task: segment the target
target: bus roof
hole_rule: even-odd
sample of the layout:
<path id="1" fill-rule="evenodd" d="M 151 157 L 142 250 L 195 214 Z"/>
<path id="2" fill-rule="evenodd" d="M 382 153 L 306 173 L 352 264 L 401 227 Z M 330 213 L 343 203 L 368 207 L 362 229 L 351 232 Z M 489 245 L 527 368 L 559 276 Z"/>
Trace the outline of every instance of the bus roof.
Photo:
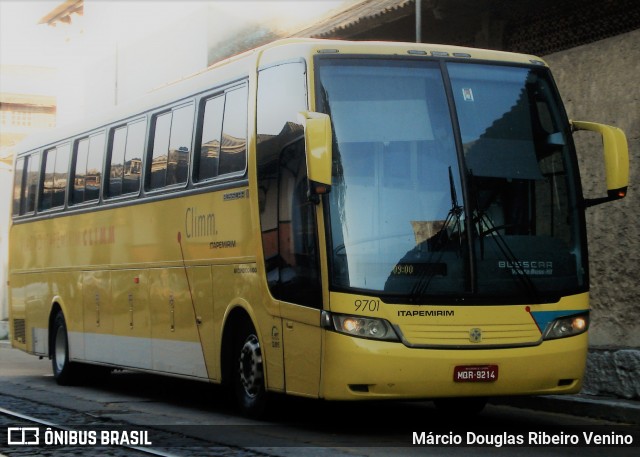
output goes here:
<path id="1" fill-rule="evenodd" d="M 77 122 L 27 137 L 24 141 L 16 145 L 16 155 L 55 144 L 66 139 L 83 135 L 117 123 L 140 116 L 150 110 L 159 110 L 164 106 L 215 88 L 220 85 L 246 78 L 260 67 L 293 58 L 308 58 L 317 54 L 347 54 L 404 56 L 474 60 L 545 66 L 547 64 L 536 56 L 493 50 L 437 44 L 372 41 L 350 41 L 304 38 L 284 38 L 244 52 L 215 63 L 196 73 L 166 84 L 150 92 L 131 102 L 113 108 L 110 113 L 94 117 L 88 121 Z"/>

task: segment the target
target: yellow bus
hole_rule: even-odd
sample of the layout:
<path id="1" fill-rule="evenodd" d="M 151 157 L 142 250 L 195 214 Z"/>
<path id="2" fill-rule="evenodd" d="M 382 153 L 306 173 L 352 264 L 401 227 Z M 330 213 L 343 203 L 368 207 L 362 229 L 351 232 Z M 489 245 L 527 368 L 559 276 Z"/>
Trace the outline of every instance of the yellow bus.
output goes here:
<path id="1" fill-rule="evenodd" d="M 242 413 L 260 415 L 273 392 L 332 400 L 434 399 L 440 407 L 480 409 L 488 396 L 574 393 L 580 391 L 587 350 L 589 284 L 584 209 L 590 205 L 624 197 L 628 180 L 628 155 L 625 135 L 614 127 L 568 120 L 547 65 L 535 56 L 440 45 L 288 39 L 249 51 L 161 89 L 103 119 L 56 132 L 23 145 L 16 155 L 10 247 L 10 328 L 13 347 L 51 359 L 56 381 L 71 385 L 88 372 L 131 369 L 224 384 L 234 391 Z M 603 138 L 608 193 L 600 199 L 586 200 L 582 195 L 572 130 L 597 131 Z"/>

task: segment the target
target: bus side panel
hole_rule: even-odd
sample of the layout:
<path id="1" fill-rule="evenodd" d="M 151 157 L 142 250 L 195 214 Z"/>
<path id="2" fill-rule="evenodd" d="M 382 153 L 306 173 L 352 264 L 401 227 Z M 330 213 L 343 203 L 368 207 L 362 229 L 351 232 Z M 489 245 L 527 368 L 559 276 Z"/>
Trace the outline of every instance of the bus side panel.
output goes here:
<path id="1" fill-rule="evenodd" d="M 117 358 L 114 362 L 122 365 L 147 369 L 151 368 L 151 348 L 150 339 L 151 335 L 149 303 L 148 274 L 145 270 L 128 269 L 112 271 L 111 276 L 111 299 L 113 306 L 113 336 L 109 337 L 111 345 L 123 348 L 114 354 Z"/>
<path id="2" fill-rule="evenodd" d="M 231 308 L 242 307 L 252 319 L 257 331 L 261 346 L 267 386 L 269 390 L 283 392 L 285 387 L 283 352 L 283 336 L 282 319 L 269 313 L 278 309 L 275 301 L 265 292 L 255 263 L 212 266 L 212 282 L 215 305 L 214 318 L 216 329 L 219 329 L 216 335 L 215 348 L 221 348 L 221 340 L 225 324 Z"/>
<path id="3" fill-rule="evenodd" d="M 10 314 L 10 336 L 13 347 L 26 351 L 27 350 L 26 339 L 26 327 L 25 294 L 25 275 L 17 274 L 13 274 L 10 278 L 10 306 L 9 310 Z"/>
<path id="4" fill-rule="evenodd" d="M 25 276 L 25 303 L 26 333 L 27 352 L 35 354 L 46 354 L 38 351 L 46 351 L 46 335 L 47 323 L 46 318 L 49 314 L 49 310 L 52 296 L 50 292 L 50 280 L 51 274 L 41 273 L 29 274 Z M 44 340 L 45 347 L 42 349 L 40 342 Z"/>
<path id="5" fill-rule="evenodd" d="M 118 351 L 112 344 L 105 344 L 108 340 L 107 336 L 113 333 L 113 312 L 111 308 L 111 271 L 84 271 L 83 276 L 83 314 L 82 318 L 83 326 L 73 324 L 69 325 L 70 358 L 76 360 L 82 359 L 80 355 L 76 353 L 80 341 L 84 342 L 85 359 L 89 361 L 111 363 Z"/>
<path id="6" fill-rule="evenodd" d="M 216 326 L 214 320 L 214 307 L 215 305 L 212 288 L 212 276 L 211 267 L 207 266 L 205 267 L 187 268 L 188 277 L 195 310 L 198 328 L 207 371 L 207 377 L 212 380 L 220 380 L 220 374 L 217 361 L 218 353 L 215 349 L 219 343 L 219 335 L 216 334 Z"/>
<path id="7" fill-rule="evenodd" d="M 281 309 L 283 310 L 284 324 L 283 338 L 285 367 L 286 389 L 287 393 L 314 398 L 319 396 L 322 339 L 320 325 L 320 310 L 281 302 Z"/>
<path id="8" fill-rule="evenodd" d="M 42 277 L 48 286 L 42 297 L 41 303 L 33 303 L 28 310 L 28 319 L 32 334 L 34 353 L 41 355 L 49 355 L 49 327 L 50 317 L 56 307 L 60 308 L 64 314 L 68 335 L 75 335 L 83 329 L 83 321 L 82 299 L 81 290 L 81 276 L 76 273 L 68 272 L 42 272 Z M 79 359 L 83 358 L 83 344 L 72 344 L 71 356 Z M 78 338 L 74 338 L 75 343 Z"/>
<path id="9" fill-rule="evenodd" d="M 149 270 L 152 353 L 152 368 L 156 371 L 204 378 L 208 376 L 202 348 L 200 342 L 194 309 L 186 279 L 184 268 L 159 268 Z M 205 270 L 202 274 L 207 275 L 207 267 L 195 268 Z"/>

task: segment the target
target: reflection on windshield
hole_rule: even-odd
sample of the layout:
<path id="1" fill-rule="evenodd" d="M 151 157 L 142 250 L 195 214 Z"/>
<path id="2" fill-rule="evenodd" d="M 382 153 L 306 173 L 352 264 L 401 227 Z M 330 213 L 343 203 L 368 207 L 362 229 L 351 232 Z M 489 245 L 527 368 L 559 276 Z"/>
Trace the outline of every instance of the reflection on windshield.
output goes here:
<path id="1" fill-rule="evenodd" d="M 333 287 L 359 289 L 414 300 L 454 295 L 517 296 L 564 291 L 583 286 L 581 246 L 572 162 L 568 161 L 568 143 L 564 136 L 566 124 L 556 105 L 554 92 L 544 76 L 529 69 L 458 63 L 447 64 L 454 107 L 448 103 L 440 63 L 396 60 L 326 59 L 320 60 L 320 99 L 325 111 L 331 115 L 334 131 L 334 181 L 329 200 Z M 457 152 L 451 113 L 453 107 L 459 119 L 461 151 Z M 458 157 L 465 157 L 462 168 Z"/>
<path id="2" fill-rule="evenodd" d="M 530 296 L 545 292 L 575 289 L 582 285 L 582 275 L 578 272 L 581 262 L 579 224 L 573 178 L 569 172 L 568 151 L 558 107 L 553 98 L 554 93 L 547 79 L 529 69 L 480 65 L 449 64 L 448 68 L 459 122 L 470 188 L 474 201 L 472 205 L 476 231 L 475 248 L 478 291 L 488 294 L 511 294 L 522 291 Z"/>
<path id="3" fill-rule="evenodd" d="M 426 283 L 443 293 L 460 291 L 464 283 L 463 256 L 460 252 L 462 224 L 459 214 L 455 222 L 449 220 L 452 209 L 452 188 L 460 195 L 460 176 L 449 112 L 440 71 L 437 64 L 373 62 L 346 64 L 341 60 L 338 65 L 323 66 L 321 71 L 324 91 L 332 117 L 337 145 L 335 149 L 337 157 L 331 200 L 331 230 L 333 245 L 334 281 L 336 285 L 394 293 L 405 293 L 412 290 L 418 277 L 427 277 Z"/>

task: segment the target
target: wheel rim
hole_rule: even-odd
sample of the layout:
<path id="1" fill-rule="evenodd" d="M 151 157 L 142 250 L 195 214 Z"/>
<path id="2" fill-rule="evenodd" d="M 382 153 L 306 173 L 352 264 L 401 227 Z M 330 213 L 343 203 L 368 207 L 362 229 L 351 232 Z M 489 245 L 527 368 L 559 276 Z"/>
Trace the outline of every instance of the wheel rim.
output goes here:
<path id="1" fill-rule="evenodd" d="M 58 372 L 62 371 L 66 363 L 67 357 L 67 342 L 66 333 L 63 328 L 59 328 L 56 334 L 55 343 L 55 350 L 54 354 L 55 358 L 55 365 Z"/>
<path id="2" fill-rule="evenodd" d="M 250 335 L 244 343 L 239 355 L 239 372 L 240 382 L 247 396 L 254 398 L 259 394 L 263 384 L 262 363 L 261 351 L 258 339 L 255 335 Z"/>

